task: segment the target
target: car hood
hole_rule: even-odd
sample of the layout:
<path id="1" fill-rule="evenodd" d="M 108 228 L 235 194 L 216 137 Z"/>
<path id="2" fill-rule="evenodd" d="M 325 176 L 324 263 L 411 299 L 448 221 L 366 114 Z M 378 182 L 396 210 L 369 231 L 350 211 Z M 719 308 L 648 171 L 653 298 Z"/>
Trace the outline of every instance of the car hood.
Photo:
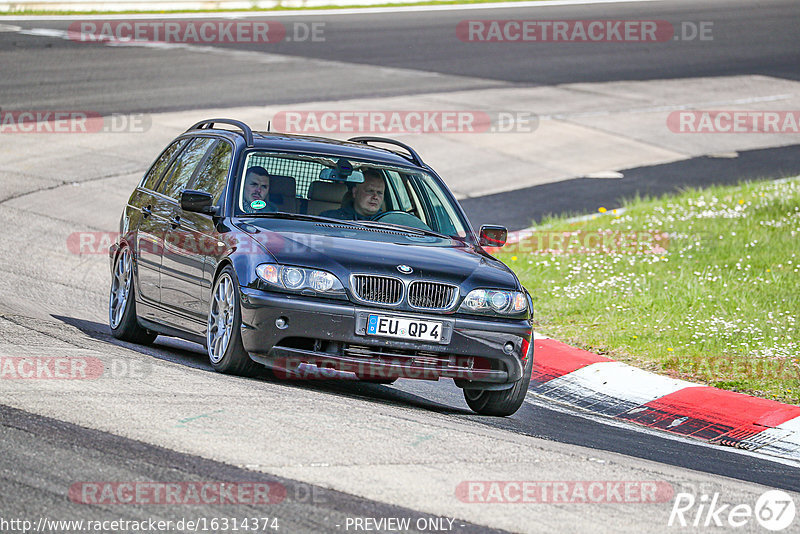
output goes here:
<path id="1" fill-rule="evenodd" d="M 334 225 L 294 221 L 252 220 L 239 227 L 273 256 L 277 263 L 326 270 L 335 274 L 347 285 L 350 273 L 383 274 L 402 278 L 435 280 L 459 285 L 465 290 L 481 287 L 516 290 L 522 289 L 513 272 L 501 262 L 479 250 L 457 240 L 376 229 L 366 229 Z M 411 274 L 403 274 L 398 268 L 401 264 L 412 268 Z"/>

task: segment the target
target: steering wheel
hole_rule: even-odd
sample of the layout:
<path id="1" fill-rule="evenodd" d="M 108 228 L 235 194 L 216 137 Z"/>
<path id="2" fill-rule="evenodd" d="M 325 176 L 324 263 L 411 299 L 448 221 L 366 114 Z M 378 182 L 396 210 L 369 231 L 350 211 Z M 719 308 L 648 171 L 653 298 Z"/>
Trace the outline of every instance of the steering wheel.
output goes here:
<path id="1" fill-rule="evenodd" d="M 373 220 L 420 229 L 427 230 L 431 230 L 431 228 L 418 218 L 404 211 L 397 211 L 393 210 L 384 212 L 373 218 Z"/>

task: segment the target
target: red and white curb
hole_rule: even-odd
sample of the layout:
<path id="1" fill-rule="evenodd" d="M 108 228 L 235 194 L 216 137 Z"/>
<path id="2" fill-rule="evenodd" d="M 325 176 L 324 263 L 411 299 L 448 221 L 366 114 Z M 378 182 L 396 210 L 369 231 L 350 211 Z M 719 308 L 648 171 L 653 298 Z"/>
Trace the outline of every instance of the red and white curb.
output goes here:
<path id="1" fill-rule="evenodd" d="M 611 418 L 709 442 L 800 461 L 800 407 L 657 375 L 565 344 L 536 334 L 534 341 L 534 368 L 529 391 L 536 395 Z"/>

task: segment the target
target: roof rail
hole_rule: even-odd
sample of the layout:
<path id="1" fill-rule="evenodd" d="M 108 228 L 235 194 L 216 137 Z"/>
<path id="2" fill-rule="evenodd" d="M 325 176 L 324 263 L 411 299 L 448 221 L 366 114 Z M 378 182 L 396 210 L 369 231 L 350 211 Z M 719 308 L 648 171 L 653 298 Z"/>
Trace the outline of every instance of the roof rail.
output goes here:
<path id="1" fill-rule="evenodd" d="M 400 147 L 407 151 L 410 157 L 406 157 L 411 161 L 418 166 L 423 166 L 424 164 L 421 158 L 413 148 L 401 142 L 388 138 L 365 136 L 361 136 L 359 137 L 354 137 L 349 139 L 349 141 L 368 145 L 371 142 L 376 142 L 390 144 Z"/>
<path id="2" fill-rule="evenodd" d="M 243 122 L 237 120 L 227 119 L 208 119 L 199 122 L 190 127 L 187 132 L 194 130 L 210 129 L 213 128 L 215 123 L 225 124 L 237 127 L 242 131 L 234 133 L 240 133 L 245 139 L 248 147 L 254 146 L 253 134 L 251 128 Z"/>

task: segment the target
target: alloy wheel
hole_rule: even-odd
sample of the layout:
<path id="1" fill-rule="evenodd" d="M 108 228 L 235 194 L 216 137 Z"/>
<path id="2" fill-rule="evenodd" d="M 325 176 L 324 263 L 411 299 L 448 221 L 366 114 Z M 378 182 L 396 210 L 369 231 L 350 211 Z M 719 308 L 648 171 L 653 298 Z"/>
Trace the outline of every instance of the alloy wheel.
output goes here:
<path id="1" fill-rule="evenodd" d="M 212 299 L 207 331 L 208 351 L 210 359 L 213 363 L 219 363 L 226 353 L 232 334 L 234 319 L 234 284 L 228 273 L 223 273 L 216 283 Z"/>
<path id="2" fill-rule="evenodd" d="M 112 283 L 109 300 L 109 320 L 111 328 L 118 328 L 123 318 L 128 302 L 131 284 L 131 255 L 130 251 L 126 246 L 120 253 L 115 264 Z"/>

